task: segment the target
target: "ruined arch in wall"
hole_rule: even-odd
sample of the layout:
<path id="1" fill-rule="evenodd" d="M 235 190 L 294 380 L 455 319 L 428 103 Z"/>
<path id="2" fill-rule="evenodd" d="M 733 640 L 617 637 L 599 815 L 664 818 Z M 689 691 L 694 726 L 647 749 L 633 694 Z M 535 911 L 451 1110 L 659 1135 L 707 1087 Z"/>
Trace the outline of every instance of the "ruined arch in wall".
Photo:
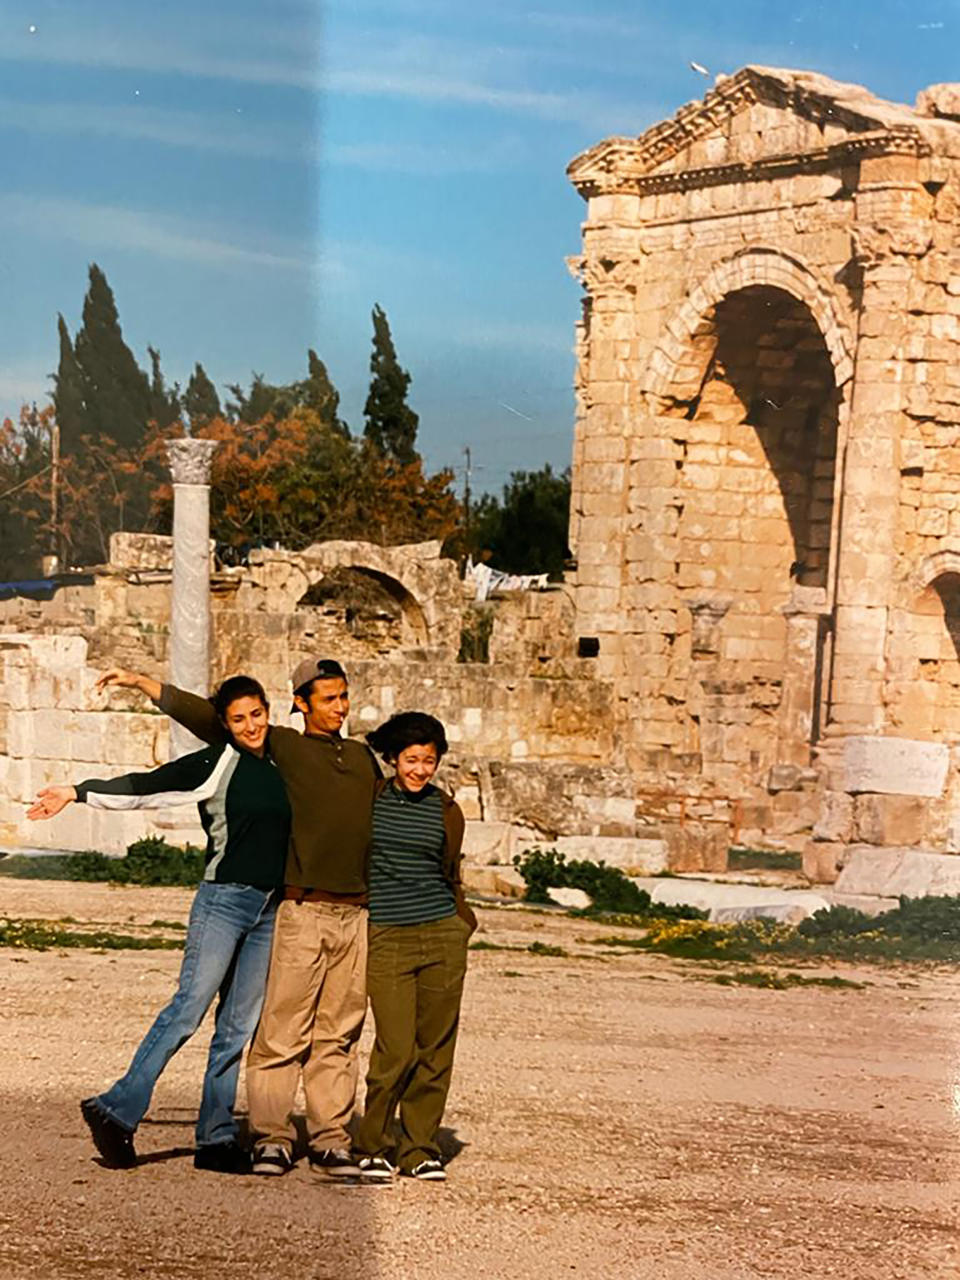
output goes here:
<path id="1" fill-rule="evenodd" d="M 702 753 L 705 770 L 721 777 L 748 769 L 758 781 L 773 763 L 806 763 L 817 734 L 829 655 L 829 615 L 837 540 L 841 449 L 853 368 L 852 343 L 841 298 L 798 259 L 772 249 L 751 248 L 715 265 L 692 289 L 666 325 L 640 383 L 659 434 L 672 440 L 676 468 L 672 518 L 676 536 L 673 580 L 678 604 L 678 640 L 674 671 L 686 681 L 687 748 Z"/>
<path id="2" fill-rule="evenodd" d="M 947 548 L 925 558 L 905 585 L 903 607 L 892 611 L 887 654 L 888 679 L 887 688 L 888 720 L 893 730 L 907 737 L 955 742 L 960 736 L 960 551 Z"/>
<path id="3" fill-rule="evenodd" d="M 455 562 L 441 557 L 439 542 L 386 547 L 360 541 L 333 541 L 314 545 L 301 552 L 274 551 L 262 553 L 257 571 L 270 587 L 269 608 L 294 619 L 299 636 L 290 637 L 296 646 L 303 642 L 312 653 L 317 645 L 330 645 L 351 638 L 346 611 L 351 610 L 350 583 L 355 583 L 358 602 L 373 626 L 366 654 L 362 637 L 356 634 L 348 645 L 352 659 L 427 648 L 432 655 L 455 654 L 459 645 L 461 588 Z M 362 632 L 364 619 L 353 612 L 349 622 L 358 622 Z M 381 633 L 379 643 L 375 633 L 379 622 Z M 323 606 L 336 601 L 325 613 Z"/>
<path id="4" fill-rule="evenodd" d="M 296 604 L 297 611 L 317 613 L 335 627 L 344 629 L 358 655 L 381 656 L 400 649 L 425 648 L 429 641 L 429 632 L 422 608 L 410 591 L 393 576 L 365 565 L 345 564 L 332 567 L 312 582 Z"/>

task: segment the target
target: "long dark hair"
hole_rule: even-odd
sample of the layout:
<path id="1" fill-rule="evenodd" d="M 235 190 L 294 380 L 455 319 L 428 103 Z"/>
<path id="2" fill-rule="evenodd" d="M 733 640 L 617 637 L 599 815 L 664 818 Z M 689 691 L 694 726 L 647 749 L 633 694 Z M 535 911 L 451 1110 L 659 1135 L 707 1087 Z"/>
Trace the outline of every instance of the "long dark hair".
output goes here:
<path id="1" fill-rule="evenodd" d="M 268 711 L 269 703 L 262 685 L 255 678 L 242 674 L 226 678 L 218 687 L 210 700 L 219 719 L 224 722 L 230 704 L 244 697 L 257 698 Z"/>

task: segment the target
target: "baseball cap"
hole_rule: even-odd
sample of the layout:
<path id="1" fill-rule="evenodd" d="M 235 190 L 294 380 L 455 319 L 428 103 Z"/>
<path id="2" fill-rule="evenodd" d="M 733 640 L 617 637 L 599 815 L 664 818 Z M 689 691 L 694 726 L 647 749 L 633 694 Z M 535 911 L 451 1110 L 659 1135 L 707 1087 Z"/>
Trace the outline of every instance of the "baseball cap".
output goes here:
<path id="1" fill-rule="evenodd" d="M 292 688 L 295 694 L 299 689 L 316 679 L 347 679 L 345 671 L 336 660 L 319 658 L 306 658 L 299 662 L 293 672 L 291 678 Z M 295 703 L 291 709 L 291 715 L 298 710 Z"/>

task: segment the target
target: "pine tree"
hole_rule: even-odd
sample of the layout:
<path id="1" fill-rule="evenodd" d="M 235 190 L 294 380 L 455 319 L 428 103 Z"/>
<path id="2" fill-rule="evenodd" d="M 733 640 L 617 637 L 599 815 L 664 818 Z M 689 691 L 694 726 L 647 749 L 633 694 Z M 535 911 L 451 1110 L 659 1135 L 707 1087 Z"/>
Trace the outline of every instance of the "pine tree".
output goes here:
<path id="1" fill-rule="evenodd" d="M 312 348 L 308 352 L 308 378 L 299 384 L 300 400 L 303 406 L 316 412 L 323 423 L 344 438 L 349 438 L 350 434 L 347 424 L 340 419 L 338 413 L 340 396 L 329 377 L 326 367 Z"/>
<path id="2" fill-rule="evenodd" d="M 376 304 L 372 314 L 374 330 L 370 367 L 372 377 L 364 411 L 366 422 L 364 434 L 380 455 L 389 461 L 403 466 L 415 461 L 418 456 L 415 445 L 419 416 L 405 403 L 411 377 L 398 363 L 386 313 Z"/>
<path id="3" fill-rule="evenodd" d="M 189 416 L 191 427 L 201 425 L 221 415 L 222 411 L 218 395 L 215 386 L 206 373 L 202 365 L 198 361 L 191 376 L 182 400 L 183 409 Z"/>
<path id="4" fill-rule="evenodd" d="M 150 399 L 149 420 L 161 428 L 165 428 L 177 421 L 180 415 L 180 405 L 179 388 L 177 384 L 168 392 L 160 365 L 160 352 L 149 345 L 147 349 L 151 360 L 152 374 L 150 386 Z"/>
<path id="5" fill-rule="evenodd" d="M 76 337 L 74 352 L 83 377 L 88 430 L 91 434 L 104 435 L 126 448 L 136 448 L 142 439 L 150 416 L 150 384 L 123 338 L 113 294 L 104 274 L 95 263 L 89 269 L 89 287 L 84 301 L 82 326 Z"/>
<path id="6" fill-rule="evenodd" d="M 74 452 L 81 437 L 90 430 L 88 416 L 84 398 L 84 380 L 63 315 L 58 315 L 59 353 L 58 371 L 54 376 L 54 387 L 53 398 L 57 422 L 60 430 L 60 444 L 61 452 L 65 457 Z"/>

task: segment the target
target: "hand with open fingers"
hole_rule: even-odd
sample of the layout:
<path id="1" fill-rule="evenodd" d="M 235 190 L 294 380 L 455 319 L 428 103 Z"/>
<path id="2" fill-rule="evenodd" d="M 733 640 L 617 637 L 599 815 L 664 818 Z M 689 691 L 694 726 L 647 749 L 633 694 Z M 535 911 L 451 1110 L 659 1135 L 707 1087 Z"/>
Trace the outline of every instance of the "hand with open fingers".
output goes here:
<path id="1" fill-rule="evenodd" d="M 138 674 L 122 668 L 112 668 L 99 675 L 95 685 L 97 692 L 101 692 L 108 686 L 113 685 L 126 688 L 137 688 L 141 678 Z"/>
<path id="2" fill-rule="evenodd" d="M 31 820 L 38 820 L 50 818 L 56 815 L 70 803 L 76 800 L 77 796 L 76 789 L 72 786 L 51 786 L 40 791 L 35 801 L 28 811 L 26 817 Z"/>

